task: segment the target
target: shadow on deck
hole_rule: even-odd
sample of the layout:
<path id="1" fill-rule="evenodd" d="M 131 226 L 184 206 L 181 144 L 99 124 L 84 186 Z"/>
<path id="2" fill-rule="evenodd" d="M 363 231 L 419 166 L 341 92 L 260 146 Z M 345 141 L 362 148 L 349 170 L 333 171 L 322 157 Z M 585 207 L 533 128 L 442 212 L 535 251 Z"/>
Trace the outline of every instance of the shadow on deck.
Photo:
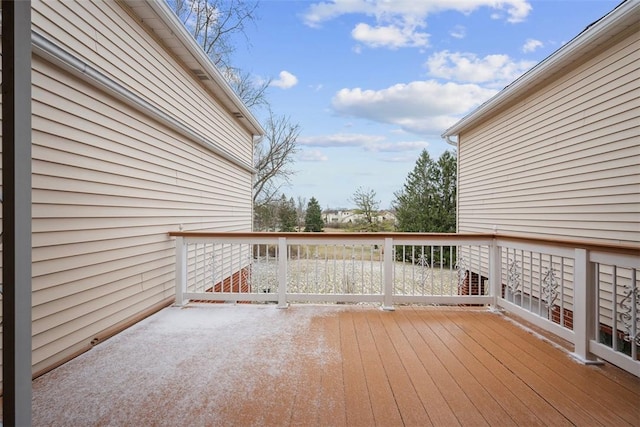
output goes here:
<path id="1" fill-rule="evenodd" d="M 640 418 L 640 379 L 610 365 L 586 366 L 576 363 L 566 351 L 532 334 L 504 316 L 478 308 L 400 307 L 392 313 L 368 306 L 334 306 L 296 305 L 281 311 L 270 305 L 193 305 L 167 308 L 33 382 L 33 425 L 263 425 L 355 426 L 444 425 L 638 425 Z"/>

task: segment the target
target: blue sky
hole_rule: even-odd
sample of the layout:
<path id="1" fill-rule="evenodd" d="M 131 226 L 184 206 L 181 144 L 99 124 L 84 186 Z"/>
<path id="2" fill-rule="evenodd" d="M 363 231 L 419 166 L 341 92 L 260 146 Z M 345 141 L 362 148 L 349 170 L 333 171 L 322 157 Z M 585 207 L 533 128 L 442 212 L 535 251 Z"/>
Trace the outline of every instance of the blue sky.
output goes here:
<path id="1" fill-rule="evenodd" d="M 232 61 L 235 66 L 251 73 L 255 79 L 273 79 L 268 95 L 273 111 L 300 125 L 299 149 L 292 167 L 296 172 L 290 185 L 282 188 L 287 197 L 315 197 L 323 208 L 352 208 L 351 197 L 358 187 L 374 189 L 382 209 L 389 208 L 422 150 L 426 148 L 434 159 L 450 147 L 439 135 L 459 119 L 581 32 L 585 27 L 614 8 L 620 1 L 596 0 L 585 1 L 569 0 L 526 1 L 522 0 L 334 0 L 321 2 L 265 0 L 260 2 L 258 12 L 259 20 L 247 30 L 249 44 L 241 37 Z"/>

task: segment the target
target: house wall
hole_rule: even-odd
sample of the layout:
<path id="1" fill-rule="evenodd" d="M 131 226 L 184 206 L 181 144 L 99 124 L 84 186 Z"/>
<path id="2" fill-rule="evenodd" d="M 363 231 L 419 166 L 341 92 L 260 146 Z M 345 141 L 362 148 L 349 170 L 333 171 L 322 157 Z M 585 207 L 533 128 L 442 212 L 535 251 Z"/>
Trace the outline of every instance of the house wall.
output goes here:
<path id="1" fill-rule="evenodd" d="M 591 238 L 611 242 L 639 242 L 640 238 L 640 176 L 638 170 L 640 163 L 640 25 L 636 24 L 605 50 L 594 54 L 590 59 L 564 69 L 562 74 L 550 77 L 547 84 L 523 96 L 517 103 L 470 130 L 459 135 L 459 189 L 458 232 L 487 232 L 496 228 L 499 232 L 522 233 L 573 238 Z"/>
<path id="2" fill-rule="evenodd" d="M 252 176 L 250 171 L 221 157 L 86 80 L 75 76 L 34 54 L 32 67 L 33 113 L 33 373 L 41 372 L 88 346 L 92 340 L 117 325 L 125 323 L 154 307 L 169 303 L 174 296 L 175 262 L 175 243 L 166 233 L 180 230 L 251 231 Z M 71 52 L 162 110 L 215 141 L 247 164 L 252 164 L 252 134 L 237 121 L 171 56 L 116 2 L 33 2 L 33 28 Z"/>
<path id="3" fill-rule="evenodd" d="M 194 75 L 180 63 L 145 30 L 131 13 L 115 1 L 43 1 L 35 0 L 32 7 L 32 28 L 69 52 L 91 63 L 96 69 L 194 129 L 206 135 L 214 136 L 230 152 L 240 158 L 250 159 L 253 154 L 253 145 L 251 139 L 247 139 L 246 131 L 237 125 L 237 121 L 211 97 L 202 85 L 194 84 Z"/>
<path id="4" fill-rule="evenodd" d="M 524 93 L 517 101 L 478 125 L 459 133 L 458 231 L 530 234 L 555 238 L 592 239 L 605 242 L 637 244 L 640 240 L 640 138 L 640 24 L 636 23 L 586 58 L 575 61 L 559 74 L 548 77 L 545 83 Z M 544 262 L 539 263 L 540 253 L 518 252 L 503 252 L 503 284 L 508 284 L 507 269 L 516 259 L 523 295 L 536 301 L 542 297 L 541 279 L 545 271 Z M 564 319 L 555 321 L 571 326 L 573 305 L 573 260 L 555 258 L 551 267 L 563 290 L 562 298 L 555 303 L 565 310 Z M 599 289 L 601 325 L 613 325 L 611 306 L 614 292 L 608 266 L 601 266 Z M 622 283 L 629 282 L 629 271 L 621 271 L 617 280 Z M 478 254 L 463 251 L 463 256 L 478 258 Z M 616 290 L 618 302 L 623 296 L 620 285 Z M 483 254 L 481 265 L 488 265 L 487 255 Z M 489 273 L 486 268 L 476 269 L 484 275 Z"/>

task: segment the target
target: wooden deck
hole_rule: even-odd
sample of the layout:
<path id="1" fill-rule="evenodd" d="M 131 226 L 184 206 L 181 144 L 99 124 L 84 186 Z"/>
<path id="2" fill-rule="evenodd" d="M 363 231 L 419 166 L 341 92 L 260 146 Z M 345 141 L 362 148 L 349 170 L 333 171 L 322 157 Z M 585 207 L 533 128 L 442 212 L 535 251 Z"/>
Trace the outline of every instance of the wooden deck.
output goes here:
<path id="1" fill-rule="evenodd" d="M 149 319 L 34 382 L 33 425 L 202 425 L 321 426 L 580 425 L 640 426 L 640 380 L 610 365 L 582 366 L 571 359 L 567 352 L 541 339 L 501 315 L 473 308 L 401 307 L 392 312 L 358 306 L 294 306 L 282 311 L 270 306 L 210 305 L 168 309 L 168 318 Z M 180 328 L 180 315 L 201 316 Z M 189 333 L 189 324 L 197 325 L 197 332 Z M 216 318 L 208 323 L 208 312 Z"/>

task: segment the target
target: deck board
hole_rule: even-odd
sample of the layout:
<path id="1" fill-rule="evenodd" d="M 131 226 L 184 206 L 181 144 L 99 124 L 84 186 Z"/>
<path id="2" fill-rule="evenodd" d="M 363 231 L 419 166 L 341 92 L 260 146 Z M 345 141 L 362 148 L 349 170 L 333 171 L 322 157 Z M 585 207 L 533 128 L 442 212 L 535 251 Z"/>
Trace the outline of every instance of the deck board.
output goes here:
<path id="1" fill-rule="evenodd" d="M 524 338 L 526 332 L 515 327 L 504 327 L 507 331 L 504 335 L 493 329 L 495 319 L 490 316 L 479 316 L 473 313 L 474 321 L 472 326 L 473 336 L 481 345 L 495 357 L 500 358 L 517 376 L 521 378 L 537 393 L 544 399 L 552 403 L 571 423 L 583 425 L 605 425 L 609 424 L 622 425 L 615 421 L 620 421 L 617 415 L 608 411 L 598 402 L 593 400 L 582 390 L 563 380 L 559 373 L 550 369 L 544 364 L 549 362 L 547 357 L 534 358 L 518 347 L 514 342 Z M 544 353 L 553 353 L 555 349 L 543 341 L 539 347 Z M 572 361 L 566 356 L 568 361 L 578 368 L 578 364 Z M 589 411 L 585 411 L 585 407 L 589 407 Z"/>
<path id="2" fill-rule="evenodd" d="M 420 358 L 416 353 L 412 344 L 405 334 L 407 326 L 407 322 L 406 318 L 398 316 L 388 316 L 379 314 L 390 338 L 393 342 L 399 357 L 402 362 L 405 369 L 410 375 L 410 379 L 412 383 L 413 389 L 420 401 L 432 425 L 445 425 L 450 426 L 459 425 L 459 422 L 444 396 L 440 392 L 437 385 L 423 364 Z M 426 420 L 424 425 L 427 425 Z"/>
<path id="3" fill-rule="evenodd" d="M 524 363 L 532 363 L 536 361 L 541 364 L 540 372 L 550 378 L 554 378 L 556 383 L 563 385 L 563 390 L 591 407 L 593 414 L 602 414 L 598 420 L 604 423 L 638 423 L 638 408 L 640 400 L 624 388 L 617 386 L 605 378 L 600 378 L 598 387 L 592 387 L 593 378 L 589 378 L 590 369 L 582 373 L 570 368 L 576 365 L 575 361 L 562 355 L 551 346 L 540 346 L 528 339 L 527 332 L 518 328 L 502 328 L 502 319 L 487 317 L 488 322 L 486 324 L 492 331 L 508 340 L 522 355 Z M 626 400 L 629 405 L 622 405 L 618 409 L 618 404 L 621 399 Z M 633 409 L 633 404 L 638 405 Z"/>
<path id="4" fill-rule="evenodd" d="M 424 321 L 423 317 L 410 312 L 400 312 L 407 318 L 408 322 L 405 326 L 408 339 L 412 343 L 414 350 L 433 379 L 444 398 L 461 424 L 466 425 L 488 425 L 484 418 L 478 416 L 479 410 L 469 398 L 465 391 L 455 380 L 446 366 L 433 350 L 431 345 L 420 332 L 428 326 Z"/>
<path id="5" fill-rule="evenodd" d="M 409 372 L 405 368 L 395 346 L 395 342 L 389 335 L 383 323 L 383 318 L 390 319 L 385 313 L 380 312 L 376 314 L 367 316 L 370 327 L 381 362 L 385 374 L 388 379 L 402 423 L 408 426 L 428 426 L 432 424 L 419 396 L 417 394 Z"/>
<path id="6" fill-rule="evenodd" d="M 532 334 L 504 316 L 477 308 L 399 307 L 393 313 L 365 306 L 292 306 L 287 311 L 267 307 L 202 305 L 186 309 L 170 308 L 34 381 L 33 425 L 157 425 L 308 426 L 597 425 L 636 426 L 640 417 L 640 379 L 609 365 L 588 367 L 575 362 L 568 353 Z M 195 328 L 181 318 L 187 315 L 196 317 Z M 147 369 L 148 363 L 172 363 Z M 154 378 L 149 372 L 162 372 Z"/>
<path id="7" fill-rule="evenodd" d="M 378 351 L 368 318 L 371 314 L 364 312 L 356 312 L 353 317 L 358 341 L 359 349 L 370 398 L 375 423 L 379 425 L 402 425 L 402 418 L 400 414 L 396 400 L 390 385 L 389 378 L 384 369 L 383 363 L 384 357 Z"/>
<path id="8" fill-rule="evenodd" d="M 446 315 L 453 320 L 455 328 L 466 334 L 463 338 L 464 346 L 482 364 L 477 368 L 480 370 L 486 370 L 493 373 L 502 386 L 502 391 L 498 394 L 502 395 L 502 399 L 508 401 L 515 398 L 519 400 L 527 409 L 530 413 L 529 417 L 534 417 L 540 420 L 543 425 L 551 425 L 555 426 L 572 425 L 567 419 L 548 402 L 532 390 L 528 384 L 516 376 L 506 365 L 489 353 L 477 341 L 473 339 L 473 335 L 467 332 L 468 328 L 465 324 L 465 320 L 466 316 L 457 317 L 455 312 Z M 537 424 L 538 422 L 532 419 L 531 424 Z"/>
<path id="9" fill-rule="evenodd" d="M 374 419 L 369 392 L 364 372 L 364 364 L 360 354 L 359 343 L 356 334 L 356 330 L 352 313 L 345 313 L 340 319 L 341 350 L 342 350 L 345 403 L 345 409 L 347 417 L 347 425 L 374 425 Z"/>
<path id="10" fill-rule="evenodd" d="M 324 329 L 323 338 L 329 348 L 336 349 L 336 358 L 329 358 L 329 362 L 320 369 L 321 379 L 321 393 L 318 399 L 318 410 L 317 425 L 331 425 L 337 427 L 347 426 L 347 415 L 345 405 L 345 390 L 343 374 L 342 359 L 337 357 L 340 353 L 341 344 L 340 321 L 337 316 L 331 316 L 314 320 L 320 329 Z"/>
<path id="11" fill-rule="evenodd" d="M 483 365 L 468 347 L 472 340 L 468 335 L 458 328 L 453 318 L 445 317 L 446 320 L 438 319 L 438 323 L 432 321 L 431 328 L 434 332 L 451 351 L 459 361 L 468 371 L 485 389 L 487 394 L 491 396 L 499 396 L 498 402 L 516 425 L 544 425 L 545 423 L 512 392 L 511 387 L 514 381 L 503 383 L 497 373 Z"/>
<path id="12" fill-rule="evenodd" d="M 491 395 L 475 377 L 473 371 L 459 361 L 454 351 L 439 337 L 434 328 L 437 323 L 445 318 L 443 313 L 439 313 L 432 317 L 430 322 L 424 322 L 419 332 L 423 338 L 429 345 L 447 370 L 476 408 L 478 415 L 491 425 L 515 425 L 514 421 L 509 414 L 500 406 L 495 397 Z M 414 312 L 411 316 L 416 316 Z"/>

